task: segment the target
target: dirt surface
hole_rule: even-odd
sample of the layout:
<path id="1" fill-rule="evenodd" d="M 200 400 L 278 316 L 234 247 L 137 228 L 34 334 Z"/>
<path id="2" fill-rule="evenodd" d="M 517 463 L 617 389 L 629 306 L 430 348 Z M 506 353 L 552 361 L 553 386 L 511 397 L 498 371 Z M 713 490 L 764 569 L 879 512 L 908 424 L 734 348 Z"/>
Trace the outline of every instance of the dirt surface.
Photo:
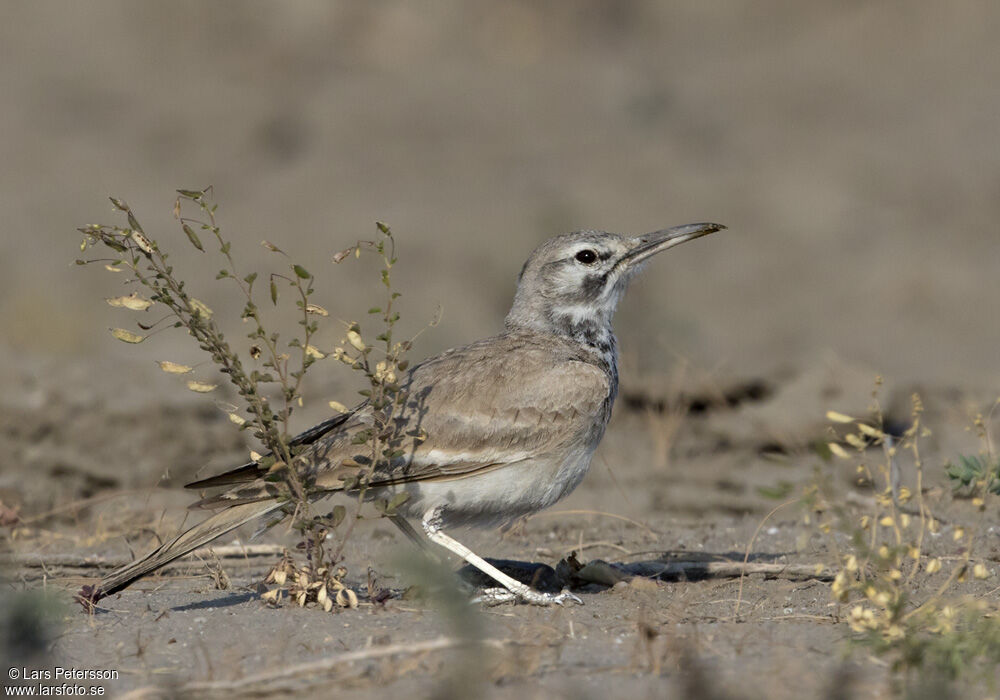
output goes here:
<path id="1" fill-rule="evenodd" d="M 523 563 L 553 566 L 572 554 L 581 562 L 608 561 L 627 573 L 656 573 L 669 561 L 720 561 L 780 564 L 778 572 L 740 577 L 652 576 L 620 582 L 566 579 L 585 604 L 549 609 L 521 606 L 472 606 L 448 575 L 431 577 L 415 561 L 412 546 L 386 521 L 373 516 L 361 522 L 345 549 L 346 583 L 359 593 L 360 607 L 328 613 L 286 604 L 276 610 L 260 600 L 261 580 L 279 555 L 227 558 L 198 557 L 106 600 L 92 617 L 70 603 L 71 593 L 100 574 L 103 567 L 65 561 L 65 556 L 93 556 L 105 562 L 125 561 L 177 531 L 191 496 L 175 488 L 153 488 L 164 465 L 151 458 L 111 484 L 92 461 L 59 459 L 57 446 L 82 443 L 73 423 L 43 407 L 6 421 L 11 449 L 28 449 L 17 428 L 30 429 L 38 460 L 25 470 L 5 471 L 3 503 L 17 506 L 24 520 L 5 529 L 9 545 L 23 560 L 46 559 L 47 568 L 14 566 L 4 605 L 24 605 L 26 591 L 48 590 L 58 604 L 34 651 L 19 638 L 8 652 L 26 668 L 64 666 L 118 670 L 120 677 L 105 684 L 111 693 L 219 695 L 251 691 L 264 695 L 288 692 L 366 697 L 393 692 L 416 696 L 565 697 L 823 697 L 849 682 L 851 697 L 884 697 L 894 676 L 876 659 L 848 654 L 849 631 L 830 593 L 829 579 L 809 571 L 833 561 L 823 534 L 802 519 L 809 511 L 791 501 L 821 473 L 856 513 L 863 513 L 871 489 L 855 487 L 852 463 L 820 460 L 807 446 L 827 433 L 823 403 L 862 416 L 870 399 L 863 373 L 831 367 L 817 374 L 702 387 L 690 381 L 661 396 L 652 381 L 628 384 L 609 432 L 583 485 L 563 502 L 504 533 L 466 532 L 461 538 L 479 553 Z M 926 422 L 936 427 L 926 443 L 928 501 L 945 524 L 929 544 L 928 552 L 954 557 L 951 538 L 955 525 L 974 520 L 967 501 L 954 501 L 940 465 L 952 454 L 974 450 L 975 440 L 965 430 L 970 415 L 991 405 L 984 396 L 925 390 Z M 177 405 L 150 401 L 143 419 L 103 433 L 101 463 L 127 460 L 133 447 L 182 444 L 196 451 L 206 435 L 231 431 L 223 415 L 204 414 L 196 398 Z M 198 453 L 201 463 L 232 460 L 233 451 L 222 438 Z M 1000 560 L 995 531 L 988 527 L 977 544 L 991 568 Z M 252 543 L 292 546 L 297 538 L 278 527 Z M 115 425 L 116 407 L 130 402 L 122 400 L 92 409 L 94 419 Z M 376 587 L 394 592 L 384 604 L 370 602 L 369 567 Z M 228 551 L 248 541 L 249 530 L 221 540 Z M 966 592 L 995 595 L 993 582 L 966 584 Z M 41 385 L 72 386 L 55 371 Z M 791 397 L 808 409 L 791 413 L 780 408 Z M 676 437 L 662 454 L 663 432 L 668 422 Z M 155 435 L 159 424 L 169 425 L 170 440 Z M 904 465 L 905 483 L 914 486 L 912 465 Z M 908 420 L 889 411 L 886 422 Z M 886 407 L 907 401 L 887 396 Z M 219 589 L 220 565 L 228 584 Z"/>
<path id="2" fill-rule="evenodd" d="M 683 697 L 736 698 L 889 697 L 899 679 L 881 659 L 847 650 L 850 632 L 822 574 L 644 578 L 610 586 L 566 578 L 585 604 L 554 609 L 469 606 L 449 576 L 428 575 L 394 527 L 370 514 L 344 549 L 344 564 L 361 606 L 330 613 L 262 603 L 259 585 L 273 558 L 222 559 L 226 589 L 211 558 L 194 559 L 107 600 L 93 617 L 72 606 L 70 594 L 112 563 L 142 552 L 192 519 L 181 483 L 238 463 L 251 448 L 212 399 L 191 394 L 152 361 L 201 362 L 184 335 L 163 333 L 136 348 L 116 342 L 105 330 L 131 322 L 101 299 L 126 292 L 102 267 L 76 268 L 76 225 L 114 221 L 105 196 L 126 198 L 235 339 L 242 336 L 237 300 L 212 284 L 219 260 L 190 249 L 171 221 L 174 188 L 215 185 L 222 223 L 245 270 L 263 269 L 273 261 L 257 242 L 272 239 L 317 274 L 317 299 L 337 319 L 363 318 L 379 286 L 371 265 L 327 265 L 333 254 L 388 221 L 399 239 L 402 334 L 418 332 L 443 307 L 442 323 L 418 336 L 414 359 L 494 332 L 502 322 L 523 259 L 541 239 L 570 229 L 593 228 L 636 233 L 691 221 L 719 221 L 731 228 L 656 259 L 631 289 L 615 322 L 623 352 L 622 391 L 611 426 L 585 481 L 566 501 L 507 531 L 456 533 L 482 555 L 557 568 L 570 554 L 651 573 L 678 559 L 811 566 L 832 562 L 824 537 L 792 501 L 819 478 L 830 481 L 849 513 L 860 516 L 872 500 L 849 460 L 823 461 L 812 448 L 830 436 L 827 410 L 867 417 L 877 374 L 887 426 L 906 428 L 914 391 L 924 398 L 924 494 L 944 525 L 928 544 L 930 553 L 953 558 L 953 530 L 973 519 L 967 500 L 953 498 L 942 465 L 982 447 L 970 426 L 1000 395 L 1000 311 L 995 297 L 1000 164 L 996 49 L 1000 9 L 987 3 L 885 5 L 769 2 L 738 5 L 588 1 L 580 3 L 254 3 L 31 2 L 0 7 L 0 213 L 0 533 L 3 539 L 3 657 L 16 668 L 76 667 L 119 671 L 104 687 L 115 696 L 283 694 L 348 697 Z M 353 379 L 320 364 L 307 388 L 299 429 L 325 416 L 328 399 L 351 403 Z M 976 546 L 992 577 L 963 584 L 968 593 L 995 598 L 998 555 L 996 508 L 986 513 Z M 382 605 L 368 600 L 369 569 L 395 595 Z M 295 538 L 278 527 L 252 543 L 294 546 Z M 904 463 L 904 483 L 916 490 L 913 463 Z M 219 542 L 248 544 L 249 529 Z M 996 693 L 984 680 L 973 697 Z"/>

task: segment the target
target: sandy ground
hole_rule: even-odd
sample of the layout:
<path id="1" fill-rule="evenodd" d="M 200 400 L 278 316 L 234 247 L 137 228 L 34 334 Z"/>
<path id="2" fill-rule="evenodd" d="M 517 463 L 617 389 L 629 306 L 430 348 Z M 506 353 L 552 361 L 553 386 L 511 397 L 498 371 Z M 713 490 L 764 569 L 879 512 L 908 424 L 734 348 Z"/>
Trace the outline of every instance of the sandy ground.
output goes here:
<path id="1" fill-rule="evenodd" d="M 496 331 L 503 319 L 521 263 L 536 243 L 559 232 L 590 227 L 634 233 L 707 219 L 731 228 L 658 259 L 629 292 L 616 321 L 623 354 L 623 390 L 612 425 L 586 480 L 566 501 L 509 532 L 463 534 L 484 555 L 555 566 L 569 554 L 623 564 L 697 556 L 741 561 L 749 543 L 753 561 L 809 565 L 830 562 L 822 541 L 795 504 L 767 514 L 823 474 L 858 514 L 870 492 L 856 487 L 852 465 L 823 462 L 809 447 L 827 434 L 827 410 L 867 416 L 876 375 L 885 377 L 879 399 L 890 425 L 905 426 L 914 390 L 926 404 L 927 499 L 956 524 L 969 504 L 951 497 L 942 465 L 981 446 L 968 427 L 1000 395 L 1000 316 L 995 293 L 1000 176 L 997 8 L 987 3 L 765 3 L 722 4 L 587 1 L 579 3 L 281 3 L 8 2 L 0 10 L 0 214 L 0 501 L 19 521 L 0 527 L 4 549 L 19 555 L 127 557 L 172 534 L 187 516 L 184 480 L 233 465 L 251 448 L 216 406 L 157 370 L 153 360 L 201 361 L 182 335 L 164 333 L 136 348 L 114 341 L 105 329 L 129 323 L 101 300 L 124 292 L 99 266 L 75 268 L 78 225 L 114 220 L 104 197 L 126 198 L 234 337 L 241 336 L 237 300 L 211 284 L 219 261 L 190 249 L 171 221 L 172 189 L 214 184 L 224 227 L 244 268 L 263 269 L 273 261 L 257 242 L 272 239 L 317 274 L 317 299 L 337 320 L 362 318 L 379 286 L 370 265 L 328 265 L 332 254 L 389 221 L 400 242 L 401 333 L 417 333 L 442 307 L 443 321 L 417 338 L 415 359 Z M 206 563 L 195 561 L 113 597 L 94 617 L 30 595 L 44 588 L 62 602 L 97 569 L 6 566 L 4 659 L 28 669 L 63 664 L 120 671 L 107 692 L 238 693 L 241 679 L 331 658 L 331 668 L 290 675 L 255 690 L 355 697 L 880 697 L 890 694 L 892 675 L 881 660 L 847 652 L 848 629 L 823 580 L 751 577 L 577 587 L 586 605 L 555 609 L 454 607 L 432 597 L 371 606 L 366 597 L 367 568 L 397 593 L 422 580 L 395 529 L 375 517 L 362 523 L 343 554 L 362 607 L 333 614 L 263 605 L 256 591 L 269 561 L 224 562 L 231 587 L 219 591 Z M 328 399 L 351 403 L 352 379 L 322 364 L 313 375 L 298 428 L 323 417 Z M 997 569 L 996 511 L 990 511 L 979 545 L 985 562 Z M 951 523 L 929 546 L 947 556 Z M 272 530 L 262 542 L 292 546 L 295 538 Z M 994 583 L 968 583 L 968 591 L 996 596 Z"/>
<path id="2" fill-rule="evenodd" d="M 713 578 L 651 578 L 612 586 L 569 580 L 585 605 L 551 609 L 517 606 L 470 606 L 449 577 L 431 577 L 414 563 L 414 550 L 388 522 L 371 515 L 359 525 L 344 551 L 346 582 L 360 594 L 361 607 L 329 613 L 287 605 L 275 610 L 259 598 L 261 580 L 278 555 L 223 560 L 228 586 L 220 591 L 212 558 L 197 558 L 106 600 L 92 617 L 71 604 L 71 593 L 98 575 L 101 568 L 58 565 L 60 554 L 123 560 L 177 531 L 191 497 L 175 488 L 154 488 L 163 465 L 155 458 L 119 479 L 93 472 L 93 460 L 59 454 L 59 445 L 82 441 L 72 422 L 41 408 L 6 423 L 34 437 L 8 433 L 6 450 L 39 460 L 5 481 L 4 503 L 18 503 L 25 520 L 4 530 L 10 547 L 24 559 L 47 558 L 54 566 L 8 569 L 7 611 L 25 604 L 27 591 L 47 590 L 56 603 L 33 648 L 19 635 L 7 652 L 24 668 L 64 666 L 118 670 L 120 678 L 105 684 L 110 693 L 215 695 L 237 692 L 329 694 L 331 686 L 348 698 L 394 693 L 456 697 L 840 697 L 833 692 L 849 683 L 848 697 L 886 697 L 894 677 L 878 659 L 848 652 L 849 631 L 825 581 L 810 574 Z M 801 494 L 819 475 L 832 481 L 841 501 L 860 515 L 871 489 L 855 487 L 852 463 L 822 461 L 808 446 L 827 432 L 823 409 L 788 412 L 780 408 L 795 396 L 797 406 L 822 405 L 833 386 L 855 393 L 829 404 L 863 416 L 871 394 L 860 373 L 831 366 L 820 373 L 765 381 L 747 398 L 745 385 L 700 387 L 692 379 L 662 397 L 671 410 L 651 409 L 653 382 L 627 389 L 589 476 L 566 501 L 505 533 L 467 532 L 461 539 L 489 557 L 554 566 L 574 552 L 581 563 L 599 559 L 644 570 L 675 560 L 742 561 L 749 544 L 750 562 L 795 565 L 831 564 L 825 537 L 802 519 L 809 510 L 793 502 L 766 518 L 774 507 Z M 233 459 L 240 449 L 222 439 L 202 445 L 203 436 L 232 432 L 224 416 L 204 413 L 197 398 L 171 405 L 151 400 L 131 424 L 115 417 L 116 402 L 93 401 L 95 419 L 123 428 L 102 433 L 103 461 L 126 460 L 135 443 L 170 451 L 174 442 L 196 451 L 201 464 Z M 925 390 L 926 421 L 935 431 L 925 442 L 927 500 L 946 524 L 929 544 L 929 553 L 955 556 L 950 535 L 957 524 L 974 521 L 967 501 L 954 501 L 940 465 L 953 454 L 974 452 L 976 441 L 965 429 L 972 414 L 991 403 L 970 393 Z M 984 562 L 995 570 L 1000 551 L 991 527 L 976 544 Z M 252 543 L 292 546 L 297 538 L 278 527 Z M 380 605 L 369 602 L 369 566 L 377 586 L 397 596 Z M 990 580 L 963 585 L 964 592 L 996 595 Z M 61 460 L 59 475 L 32 475 L 47 460 Z M 42 385 L 73 386 L 54 369 Z M 664 456 L 662 434 L 668 422 L 677 433 Z M 247 542 L 248 531 L 220 541 L 222 546 Z M 904 466 L 905 484 L 913 485 L 912 465 Z M 907 420 L 888 412 L 887 422 Z M 293 665 L 328 664 L 320 669 Z"/>

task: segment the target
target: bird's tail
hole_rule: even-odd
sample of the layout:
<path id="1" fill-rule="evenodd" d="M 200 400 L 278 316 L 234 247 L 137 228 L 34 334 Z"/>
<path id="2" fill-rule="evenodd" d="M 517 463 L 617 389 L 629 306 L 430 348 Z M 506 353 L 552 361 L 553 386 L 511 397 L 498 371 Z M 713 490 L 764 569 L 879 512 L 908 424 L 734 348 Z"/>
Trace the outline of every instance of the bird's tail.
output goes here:
<path id="1" fill-rule="evenodd" d="M 282 507 L 282 503 L 271 500 L 267 500 L 234 505 L 218 512 L 142 557 L 105 576 L 97 587 L 85 586 L 77 596 L 82 603 L 92 605 L 102 598 L 117 592 L 144 576 L 226 533 Z"/>

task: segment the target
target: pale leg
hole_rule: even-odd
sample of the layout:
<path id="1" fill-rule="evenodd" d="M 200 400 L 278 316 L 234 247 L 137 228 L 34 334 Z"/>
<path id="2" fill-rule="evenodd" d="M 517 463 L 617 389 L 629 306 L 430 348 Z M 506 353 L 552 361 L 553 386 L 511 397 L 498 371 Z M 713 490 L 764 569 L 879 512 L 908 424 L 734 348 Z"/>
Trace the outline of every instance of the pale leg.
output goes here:
<path id="1" fill-rule="evenodd" d="M 460 543 L 442 532 L 440 520 L 440 509 L 434 507 L 425 513 L 421 523 L 425 533 L 430 540 L 450 551 L 500 584 L 503 588 L 492 588 L 484 590 L 478 600 L 488 604 L 497 604 L 521 600 L 532 604 L 545 606 L 553 604 L 561 605 L 568 600 L 583 605 L 583 600 L 565 590 L 559 594 L 542 593 L 535 590 L 505 574 Z"/>

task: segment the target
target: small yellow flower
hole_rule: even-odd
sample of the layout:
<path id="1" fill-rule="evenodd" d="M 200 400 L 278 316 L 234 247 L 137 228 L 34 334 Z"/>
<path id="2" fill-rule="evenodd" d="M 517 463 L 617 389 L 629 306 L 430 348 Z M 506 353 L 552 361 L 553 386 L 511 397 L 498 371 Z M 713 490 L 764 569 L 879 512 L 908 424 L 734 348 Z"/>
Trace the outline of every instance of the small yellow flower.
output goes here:
<path id="1" fill-rule="evenodd" d="M 934 558 L 929 561 L 926 566 L 926 570 L 928 574 L 933 574 L 941 570 L 942 566 L 940 559 Z"/>
<path id="2" fill-rule="evenodd" d="M 977 579 L 985 579 L 989 577 L 989 573 L 985 565 L 981 563 L 976 563 L 973 568 L 973 576 Z"/>

